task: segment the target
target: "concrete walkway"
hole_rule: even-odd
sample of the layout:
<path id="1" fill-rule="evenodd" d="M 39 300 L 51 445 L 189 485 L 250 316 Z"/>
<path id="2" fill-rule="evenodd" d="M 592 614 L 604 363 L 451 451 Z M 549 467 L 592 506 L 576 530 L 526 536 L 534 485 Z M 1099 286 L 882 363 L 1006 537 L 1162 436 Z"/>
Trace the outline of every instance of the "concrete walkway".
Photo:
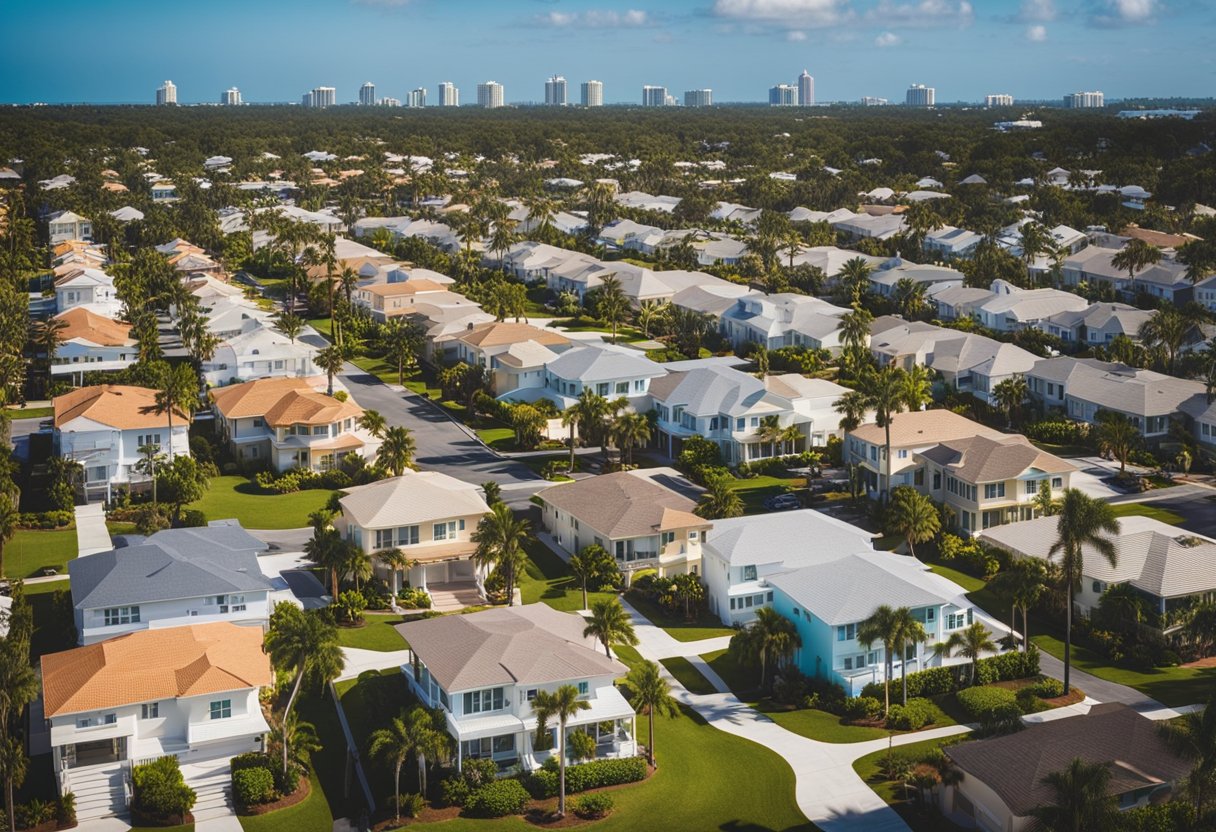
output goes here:
<path id="1" fill-rule="evenodd" d="M 107 551 L 113 548 L 110 536 L 106 524 L 104 505 L 100 503 L 92 503 L 75 507 L 75 517 L 78 546 L 78 557 Z"/>
<path id="2" fill-rule="evenodd" d="M 410 658 L 410 650 L 386 651 L 378 651 L 355 648 L 344 647 L 343 651 L 346 661 L 344 669 L 337 681 L 355 678 L 369 670 L 381 670 L 399 667 L 409 662 Z"/>

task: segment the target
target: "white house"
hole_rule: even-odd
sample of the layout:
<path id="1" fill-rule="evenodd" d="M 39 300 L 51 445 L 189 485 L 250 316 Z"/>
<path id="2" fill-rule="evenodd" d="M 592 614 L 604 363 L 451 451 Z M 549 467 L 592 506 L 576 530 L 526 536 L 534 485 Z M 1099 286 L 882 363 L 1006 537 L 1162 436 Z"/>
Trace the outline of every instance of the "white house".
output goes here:
<path id="1" fill-rule="evenodd" d="M 1078 311 L 1060 312 L 1049 316 L 1038 323 L 1036 327 L 1069 343 L 1105 346 L 1120 334 L 1138 342 L 1140 327 L 1155 314 L 1153 310 L 1144 310 L 1122 303 L 1098 302 Z"/>
<path id="2" fill-rule="evenodd" d="M 57 332 L 59 343 L 51 369 L 52 375 L 68 375 L 90 371 L 121 370 L 135 361 L 138 353 L 137 342 L 130 335 L 131 326 L 94 313 L 87 307 L 78 306 L 56 316 L 56 320 L 64 322 L 65 327 Z"/>
<path id="3" fill-rule="evenodd" d="M 1076 294 L 1050 288 L 1022 289 L 1000 279 L 993 281 L 991 288 L 993 293 L 991 298 L 972 307 L 972 314 L 982 325 L 999 332 L 1014 332 L 1025 328 L 1036 327 L 1044 320 L 1061 313 L 1080 312 L 1089 306 L 1088 301 Z"/>
<path id="4" fill-rule="evenodd" d="M 293 340 L 253 319 L 246 321 L 241 332 L 219 343 L 210 359 L 202 363 L 203 374 L 208 386 L 219 386 L 262 378 L 285 376 L 309 377 L 318 373 L 315 361 L 318 348 L 299 339 Z"/>
<path id="5" fill-rule="evenodd" d="M 841 347 L 839 338 L 840 318 L 849 311 L 817 298 L 804 295 L 779 293 L 771 295 L 751 295 L 738 298 L 734 306 L 726 310 L 721 316 L 720 330 L 737 348 L 753 343 L 772 349 L 790 346 L 829 350 L 838 353 Z"/>
<path id="6" fill-rule="evenodd" d="M 113 279 L 108 273 L 95 268 L 75 268 L 56 278 L 54 288 L 56 300 L 56 311 L 62 313 L 79 306 L 84 306 L 105 317 L 116 318 L 121 314 L 122 304 L 118 297 Z"/>
<path id="7" fill-rule="evenodd" d="M 571 346 L 572 342 L 555 330 L 538 328 L 529 324 L 502 321 L 468 325 L 466 330 L 453 338 L 456 356 L 463 362 L 484 368 L 496 394 L 531 386 L 543 378 L 544 367 L 560 353 Z"/>
<path id="8" fill-rule="evenodd" d="M 70 240 L 91 241 L 93 232 L 91 221 L 71 211 L 60 211 L 50 215 L 48 219 L 48 232 L 51 245 Z"/>
<path id="9" fill-rule="evenodd" d="M 666 370 L 639 351 L 602 344 L 589 344 L 574 347 L 551 358 L 544 366 L 537 384 L 528 384 L 501 394 L 499 398 L 512 401 L 533 401 L 539 398 L 551 399 L 562 411 L 574 403 L 585 389 L 609 399 L 626 398 L 636 412 L 649 409 L 644 403 L 648 394 L 650 380 L 666 375 Z M 523 382 L 531 382 L 532 378 L 524 378 Z"/>

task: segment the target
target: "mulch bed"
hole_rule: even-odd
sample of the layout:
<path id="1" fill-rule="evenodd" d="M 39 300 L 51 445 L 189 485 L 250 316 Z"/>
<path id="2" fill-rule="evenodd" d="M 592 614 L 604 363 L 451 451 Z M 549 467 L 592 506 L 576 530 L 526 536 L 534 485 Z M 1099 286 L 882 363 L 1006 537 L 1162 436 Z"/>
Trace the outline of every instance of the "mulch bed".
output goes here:
<path id="1" fill-rule="evenodd" d="M 1201 669 L 1213 667 L 1216 667 L 1216 656 L 1209 656 L 1198 660 L 1180 665 L 1184 668 L 1192 668 Z"/>
<path id="2" fill-rule="evenodd" d="M 263 815 L 301 803 L 309 796 L 311 789 L 311 783 L 308 777 L 301 776 L 299 785 L 295 792 L 270 803 L 259 804 L 254 806 L 245 808 L 238 813 L 242 815 Z"/>

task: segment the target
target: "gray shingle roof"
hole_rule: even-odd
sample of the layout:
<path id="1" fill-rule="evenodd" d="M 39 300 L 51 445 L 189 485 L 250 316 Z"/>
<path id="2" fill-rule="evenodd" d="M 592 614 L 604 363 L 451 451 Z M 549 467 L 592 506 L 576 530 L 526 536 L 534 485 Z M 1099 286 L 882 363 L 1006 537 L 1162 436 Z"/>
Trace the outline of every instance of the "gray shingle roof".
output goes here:
<path id="1" fill-rule="evenodd" d="M 755 515 L 714 521 L 714 528 L 707 534 L 706 544 L 732 566 L 758 565 L 780 562 L 790 569 L 836 559 L 854 552 L 872 550 L 872 534 L 821 512 L 810 509 Z"/>

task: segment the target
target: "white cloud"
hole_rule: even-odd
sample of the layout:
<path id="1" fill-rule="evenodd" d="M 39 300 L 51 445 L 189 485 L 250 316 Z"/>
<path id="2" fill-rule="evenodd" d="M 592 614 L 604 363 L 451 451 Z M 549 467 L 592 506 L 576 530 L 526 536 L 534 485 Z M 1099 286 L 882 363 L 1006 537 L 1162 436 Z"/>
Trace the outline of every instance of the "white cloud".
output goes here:
<path id="1" fill-rule="evenodd" d="M 1154 23 L 1157 16 L 1162 10 L 1162 3 L 1157 0 L 1101 0 L 1091 18 L 1092 23 L 1101 26 L 1141 25 Z"/>
<path id="2" fill-rule="evenodd" d="M 1026 39 L 1032 42 L 1041 43 L 1047 40 L 1048 34 L 1046 26 L 1039 24 L 1034 24 L 1027 27 L 1025 34 Z"/>
<path id="3" fill-rule="evenodd" d="M 911 3 L 897 3 L 890 0 L 882 0 L 867 13 L 867 18 L 873 22 L 911 27 L 968 26 L 974 21 L 974 11 L 971 3 L 966 0 L 921 0 Z"/>
<path id="4" fill-rule="evenodd" d="M 786 33 L 786 40 L 790 42 L 805 42 L 808 38 L 806 32 L 799 30 L 793 30 Z"/>
<path id="5" fill-rule="evenodd" d="M 638 28 L 650 25 L 653 21 L 647 11 L 632 9 L 621 12 L 610 10 L 589 10 L 582 12 L 566 12 L 552 11 L 534 19 L 538 24 L 555 28 L 563 28 L 576 27 L 592 29 L 631 28 Z"/>
<path id="6" fill-rule="evenodd" d="M 892 47 L 900 44 L 903 40 L 897 35 L 888 31 L 877 36 L 874 41 L 875 46 L 882 48 Z"/>
<path id="7" fill-rule="evenodd" d="M 837 25 L 852 19 L 853 13 L 849 6 L 851 0 L 715 0 L 711 13 L 718 17 L 759 22 L 782 23 L 810 27 L 824 27 Z"/>
<path id="8" fill-rule="evenodd" d="M 1055 20 L 1057 16 L 1057 11 L 1054 0 L 1023 0 L 1018 18 L 1022 22 L 1050 22 Z"/>

